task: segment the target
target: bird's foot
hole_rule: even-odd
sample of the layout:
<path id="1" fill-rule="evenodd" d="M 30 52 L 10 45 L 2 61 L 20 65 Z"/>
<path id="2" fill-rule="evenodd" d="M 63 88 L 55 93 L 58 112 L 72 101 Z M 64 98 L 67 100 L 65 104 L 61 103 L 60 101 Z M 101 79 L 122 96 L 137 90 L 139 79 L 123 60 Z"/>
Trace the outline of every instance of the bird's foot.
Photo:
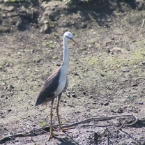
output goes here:
<path id="1" fill-rule="evenodd" d="M 50 133 L 48 139 L 49 140 L 54 137 L 60 136 L 59 135 L 54 133 Z"/>
<path id="2" fill-rule="evenodd" d="M 74 129 L 74 127 L 66 127 L 68 128 L 59 127 L 59 131 L 60 130 L 63 132 L 67 131 L 71 129 Z"/>
<path id="3" fill-rule="evenodd" d="M 69 127 L 65 128 L 61 127 L 59 127 L 55 130 L 60 130 L 61 132 L 65 132 L 71 129 L 74 129 L 74 125 L 73 127 Z"/>
<path id="4" fill-rule="evenodd" d="M 62 132 L 58 134 L 56 134 L 52 132 L 50 132 L 48 139 L 49 140 L 54 137 L 56 137 L 60 135 L 64 135 L 64 132 L 68 131 L 70 129 L 74 129 L 74 127 L 62 128 L 64 127 L 60 127 L 56 129 L 52 129 L 55 131 L 61 130 L 60 131 Z"/>

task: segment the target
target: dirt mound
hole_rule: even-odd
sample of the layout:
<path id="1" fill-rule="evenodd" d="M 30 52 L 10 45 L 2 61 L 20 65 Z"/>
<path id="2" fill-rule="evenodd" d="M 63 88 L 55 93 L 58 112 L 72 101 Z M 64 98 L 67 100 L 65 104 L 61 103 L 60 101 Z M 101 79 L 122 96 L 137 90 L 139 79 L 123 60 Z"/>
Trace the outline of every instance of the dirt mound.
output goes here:
<path id="1" fill-rule="evenodd" d="M 37 28 L 41 31 L 39 32 L 50 33 L 53 29 L 53 31 L 59 29 L 67 27 L 73 27 L 77 29 L 89 27 L 91 27 L 92 23 L 93 22 L 97 23 L 101 26 L 105 24 L 107 26 L 110 20 L 110 16 L 112 16 L 113 12 L 126 12 L 132 9 L 133 8 L 134 9 L 143 10 L 145 7 L 144 2 L 140 0 L 136 1 L 99 1 L 95 2 L 93 1 L 88 4 L 84 3 L 79 3 L 76 5 L 69 6 L 62 2 L 57 1 L 45 2 L 47 1 L 41 2 L 42 1 L 22 2 L 16 2 L 10 3 L 8 2 L 4 3 L 0 2 L 0 24 L 1 24 L 0 28 L 0 32 L 5 33 L 3 32 L 8 32 L 23 31 L 32 28 L 32 27 Z M 101 12 L 102 16 L 100 18 L 100 14 Z"/>
<path id="2" fill-rule="evenodd" d="M 38 5 L 38 1 L 33 2 L 35 3 L 24 2 L 20 3 L 16 2 L 8 3 L 0 3 L 0 23 L 1 23 L 0 27 L 0 31 L 1 33 L 6 32 L 10 32 L 23 31 L 27 29 L 30 29 L 30 26 L 34 26 L 37 27 L 37 20 L 40 12 L 39 9 Z"/>
<path id="3" fill-rule="evenodd" d="M 86 26 L 86 24 L 82 21 L 85 21 L 83 16 L 82 16 L 80 11 L 77 11 L 79 10 L 75 8 L 71 8 L 65 5 L 65 3 L 59 2 L 54 2 L 56 1 L 49 3 L 43 2 L 42 5 L 41 5 L 44 10 L 44 12 L 39 22 L 42 26 L 40 31 L 43 32 L 49 32 L 54 28 L 57 32 L 57 29 L 65 28 L 70 27 L 81 28 L 85 28 Z"/>

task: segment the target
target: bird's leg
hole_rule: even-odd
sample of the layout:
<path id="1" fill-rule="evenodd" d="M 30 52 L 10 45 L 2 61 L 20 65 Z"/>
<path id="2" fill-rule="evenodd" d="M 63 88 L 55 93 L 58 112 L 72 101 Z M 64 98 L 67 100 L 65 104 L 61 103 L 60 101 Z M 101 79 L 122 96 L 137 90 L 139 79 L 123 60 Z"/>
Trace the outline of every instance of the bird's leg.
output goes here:
<path id="1" fill-rule="evenodd" d="M 62 128 L 59 115 L 59 102 L 61 97 L 61 93 L 58 97 L 57 95 L 57 106 L 56 110 L 58 121 L 59 126 L 59 130 L 65 131 L 69 129 L 72 129 L 70 128 Z"/>
<path id="2" fill-rule="evenodd" d="M 61 126 L 59 115 L 59 101 L 61 97 L 61 93 L 58 97 L 57 95 L 57 106 L 56 111 L 58 120 L 59 128 L 59 129 L 63 128 Z"/>
<path id="3" fill-rule="evenodd" d="M 56 136 L 57 136 L 57 135 L 53 133 L 52 123 L 53 111 L 53 107 L 54 97 L 51 101 L 51 105 L 50 116 L 51 120 L 50 121 L 50 134 L 48 140 L 52 139 L 51 138 L 51 137 Z"/>

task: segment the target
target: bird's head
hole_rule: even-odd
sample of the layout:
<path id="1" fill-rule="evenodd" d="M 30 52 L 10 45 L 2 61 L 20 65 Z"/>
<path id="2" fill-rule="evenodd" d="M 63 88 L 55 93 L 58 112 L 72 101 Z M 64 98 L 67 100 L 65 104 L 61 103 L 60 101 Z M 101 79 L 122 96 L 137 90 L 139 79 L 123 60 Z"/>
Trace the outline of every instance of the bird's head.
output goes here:
<path id="1" fill-rule="evenodd" d="M 66 41 L 71 40 L 74 42 L 78 45 L 80 45 L 75 41 L 74 41 L 73 36 L 74 35 L 70 32 L 68 31 L 64 33 L 64 38 Z"/>
<path id="2" fill-rule="evenodd" d="M 73 39 L 73 34 L 70 32 L 68 31 L 64 33 L 64 37 L 69 40 L 72 39 Z"/>

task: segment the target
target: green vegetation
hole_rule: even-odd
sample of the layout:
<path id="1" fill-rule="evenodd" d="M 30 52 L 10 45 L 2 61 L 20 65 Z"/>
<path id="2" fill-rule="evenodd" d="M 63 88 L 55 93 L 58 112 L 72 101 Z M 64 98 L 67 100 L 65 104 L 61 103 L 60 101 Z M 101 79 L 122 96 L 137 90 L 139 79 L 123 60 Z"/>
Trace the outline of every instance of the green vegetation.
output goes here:
<path id="1" fill-rule="evenodd" d="M 43 128 L 46 124 L 46 123 L 44 120 L 41 124 Z"/>
<path id="2" fill-rule="evenodd" d="M 42 44 L 42 46 L 49 46 L 47 47 L 51 49 L 55 48 L 56 42 L 51 41 L 47 42 L 45 40 Z"/>
<path id="3" fill-rule="evenodd" d="M 93 65 L 94 67 L 96 66 L 98 67 L 99 65 L 104 68 L 119 68 L 126 65 L 129 67 L 133 67 L 132 66 L 137 64 L 143 61 L 144 61 L 144 57 L 145 51 L 144 49 L 139 49 L 141 50 L 137 50 L 133 52 L 133 53 L 129 55 L 130 54 L 126 54 L 126 56 L 122 55 L 115 57 L 114 55 L 110 55 L 105 58 L 106 59 L 100 60 L 102 59 L 97 57 L 99 56 L 93 56 L 90 58 L 85 58 L 85 60 L 84 60 L 86 63 L 88 67 Z"/>
<path id="4" fill-rule="evenodd" d="M 86 3 L 87 1 L 87 3 L 93 0 L 59 0 L 62 1 L 68 4 L 74 3 L 78 3 L 81 2 Z"/>
<path id="5" fill-rule="evenodd" d="M 66 3 L 67 4 L 72 4 L 81 3 L 79 2 L 83 3 L 87 3 L 93 1 L 91 0 L 42 0 L 44 1 L 48 1 L 46 2 L 51 1 L 61 1 Z M 5 2 L 13 2 L 11 3 L 16 2 L 32 2 L 35 0 L 2 0 Z"/>
<path id="6" fill-rule="evenodd" d="M 31 2 L 33 0 L 2 0 L 5 2 L 12 2 L 10 3 L 17 2 Z"/>

